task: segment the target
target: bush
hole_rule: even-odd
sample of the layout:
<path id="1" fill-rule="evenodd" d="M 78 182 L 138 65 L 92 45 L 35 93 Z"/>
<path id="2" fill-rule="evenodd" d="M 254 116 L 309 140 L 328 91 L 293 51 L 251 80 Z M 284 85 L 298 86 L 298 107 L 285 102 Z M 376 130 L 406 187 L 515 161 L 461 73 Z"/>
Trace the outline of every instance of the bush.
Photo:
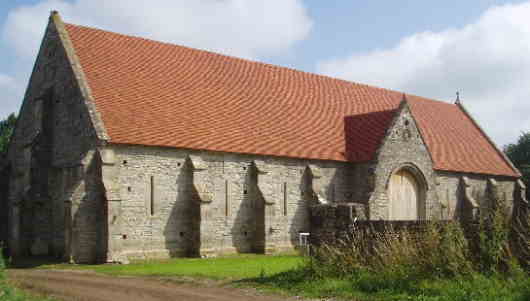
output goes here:
<path id="1" fill-rule="evenodd" d="M 365 290 L 386 289 L 399 287 L 405 288 L 413 282 L 428 279 L 453 279 L 479 276 L 512 279 L 523 277 L 528 273 L 529 243 L 529 221 L 516 218 L 512 221 L 507 214 L 508 210 L 502 202 L 497 202 L 497 206 L 484 210 L 479 222 L 462 225 L 456 222 L 432 222 L 418 230 L 409 228 L 394 229 L 391 222 L 382 231 L 373 228 L 355 229 L 347 239 L 339 240 L 331 244 L 325 244 L 315 249 L 310 267 L 314 276 L 323 278 L 328 277 L 337 277 L 343 279 L 353 279 Z M 376 275 L 369 278 L 365 275 Z"/>
<path id="2" fill-rule="evenodd" d="M 391 224 L 381 232 L 372 228 L 360 231 L 354 231 L 348 239 L 338 241 L 334 244 L 328 244 L 321 246 L 315 250 L 311 269 L 318 275 L 322 276 L 326 275 L 342 277 L 354 275 L 367 271 L 379 274 L 383 276 L 403 278 L 432 276 L 439 277 L 450 277 L 470 274 L 474 268 L 470 258 L 468 243 L 460 226 L 455 223 L 431 223 L 422 231 L 410 229 L 395 230 Z"/>
<path id="3" fill-rule="evenodd" d="M 275 275 L 262 277 L 253 282 L 266 287 L 312 298 L 341 297 L 349 299 L 372 301 L 391 300 L 444 301 L 465 301 L 469 300 L 482 301 L 498 300 L 509 301 L 530 301 L 530 278 L 528 272 L 530 216 L 522 214 L 511 220 L 503 203 L 498 203 L 498 206 L 482 211 L 481 221 L 475 223 L 439 222 L 419 223 L 422 227 L 397 228 L 392 222 L 382 229 L 371 227 L 363 228 L 358 226 L 345 238 L 326 243 L 312 249 L 311 256 L 305 259 L 305 266 Z"/>

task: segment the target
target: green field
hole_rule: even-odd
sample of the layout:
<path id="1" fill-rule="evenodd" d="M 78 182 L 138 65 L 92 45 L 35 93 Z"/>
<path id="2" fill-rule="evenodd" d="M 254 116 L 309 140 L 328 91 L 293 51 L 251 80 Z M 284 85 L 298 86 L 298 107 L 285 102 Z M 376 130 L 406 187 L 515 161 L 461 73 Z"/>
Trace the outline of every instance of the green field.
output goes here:
<path id="1" fill-rule="evenodd" d="M 530 279 L 526 277 L 516 277 L 512 279 L 474 275 L 449 279 L 428 278 L 424 279 L 412 277 L 390 278 L 367 274 L 348 277 L 316 277 L 310 270 L 308 259 L 293 255 L 274 256 L 254 255 L 238 255 L 234 256 L 205 259 L 196 259 L 184 258 L 159 261 L 150 261 L 138 262 L 127 265 L 41 265 L 36 268 L 75 269 L 90 270 L 108 275 L 123 276 L 173 277 L 178 281 L 182 280 L 191 281 L 205 279 L 219 280 L 225 285 L 255 287 L 263 291 L 288 295 L 304 296 L 309 298 L 338 297 L 350 300 L 376 301 L 403 300 L 430 301 L 466 301 L 470 300 L 483 301 L 530 301 Z"/>
<path id="2" fill-rule="evenodd" d="M 296 268 L 302 265 L 303 261 L 301 257 L 294 255 L 269 256 L 261 255 L 240 255 L 236 256 L 203 259 L 197 258 L 183 258 L 164 260 L 138 262 L 125 265 L 68 265 L 64 264 L 56 265 L 43 265 L 38 268 L 52 268 L 92 270 L 96 272 L 110 275 L 123 276 L 152 276 L 165 277 L 180 276 L 212 279 L 219 280 L 237 280 L 269 276 L 288 271 Z"/>

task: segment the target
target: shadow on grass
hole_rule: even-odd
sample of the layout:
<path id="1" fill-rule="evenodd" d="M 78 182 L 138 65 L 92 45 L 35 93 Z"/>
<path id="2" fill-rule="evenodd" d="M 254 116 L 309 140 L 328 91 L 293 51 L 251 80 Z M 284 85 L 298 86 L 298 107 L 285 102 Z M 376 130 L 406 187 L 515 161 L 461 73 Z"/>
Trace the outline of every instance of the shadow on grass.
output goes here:
<path id="1" fill-rule="evenodd" d="M 8 269 L 27 269 L 38 268 L 44 266 L 58 264 L 64 264 L 64 261 L 54 257 L 42 256 L 34 256 L 30 257 L 26 257 L 14 258 L 6 260 L 6 265 Z"/>
<path id="2" fill-rule="evenodd" d="M 435 301 L 443 300 L 458 301 L 476 300 L 481 301 L 494 301 L 498 300 L 515 301 L 530 301 L 530 279 L 526 277 L 518 277 L 510 279 L 494 276 L 489 277 L 477 274 L 467 277 L 447 278 L 449 279 L 413 277 L 406 275 L 386 275 L 366 273 L 357 273 L 348 277 L 317 277 L 308 267 L 301 267 L 292 270 L 268 276 L 264 273 L 258 277 L 239 280 L 232 283 L 237 286 L 251 286 L 271 292 L 315 298 L 336 297 L 349 299 L 370 301 L 381 300 L 402 300 Z"/>
<path id="3" fill-rule="evenodd" d="M 345 294 L 337 287 L 331 289 L 327 289 L 325 284 L 319 283 L 319 279 L 315 277 L 310 269 L 306 267 L 299 267 L 288 271 L 269 275 L 267 275 L 265 270 L 257 277 L 243 279 L 231 282 L 231 284 L 237 287 L 254 287 L 267 292 L 278 293 L 284 295 L 297 295 L 307 297 L 323 297 L 343 295 Z"/>
<path id="4" fill-rule="evenodd" d="M 231 282 L 234 284 L 251 284 L 268 285 L 272 285 L 279 288 L 286 289 L 292 288 L 292 287 L 306 282 L 313 279 L 311 275 L 311 271 L 307 268 L 303 267 L 298 267 L 298 268 L 268 276 L 266 275 L 266 271 L 262 271 L 261 275 L 257 277 L 238 280 Z"/>

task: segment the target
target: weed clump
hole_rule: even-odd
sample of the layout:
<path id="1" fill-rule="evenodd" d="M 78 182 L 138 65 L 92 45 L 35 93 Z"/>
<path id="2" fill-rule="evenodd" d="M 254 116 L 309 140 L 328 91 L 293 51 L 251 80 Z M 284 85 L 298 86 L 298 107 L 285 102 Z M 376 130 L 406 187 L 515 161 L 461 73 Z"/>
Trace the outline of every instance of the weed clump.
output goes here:
<path id="1" fill-rule="evenodd" d="M 528 214 L 511 217 L 502 201 L 492 208 L 484 208 L 479 219 L 472 222 L 459 222 L 437 221 L 422 223 L 421 227 L 397 228 L 390 222 L 382 229 L 376 229 L 372 227 L 354 228 L 347 237 L 315 247 L 307 269 L 312 276 L 321 279 L 341 279 L 350 283 L 359 292 L 373 296 L 379 295 L 392 296 L 430 296 L 434 298 L 437 293 L 450 287 L 455 296 L 446 300 L 493 300 L 485 292 L 500 298 L 517 294 L 524 297 L 505 300 L 523 300 L 530 295 L 529 269 L 529 218 Z M 432 300 L 426 297 L 418 300 Z M 520 291 L 512 291 L 516 286 Z"/>
<path id="2" fill-rule="evenodd" d="M 6 270 L 6 265 L 4 257 L 2 255 L 2 248 L 0 248 L 0 301 L 52 301 L 52 299 L 47 298 L 43 298 L 31 296 L 20 290 L 14 287 L 7 282 L 7 278 L 5 268 Z"/>

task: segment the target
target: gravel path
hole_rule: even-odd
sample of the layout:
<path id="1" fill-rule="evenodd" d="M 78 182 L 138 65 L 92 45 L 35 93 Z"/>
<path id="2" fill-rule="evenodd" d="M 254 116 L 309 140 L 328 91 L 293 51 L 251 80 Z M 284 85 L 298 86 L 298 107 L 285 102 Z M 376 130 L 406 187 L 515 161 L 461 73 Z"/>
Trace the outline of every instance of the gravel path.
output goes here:
<path id="1" fill-rule="evenodd" d="M 134 301 L 138 300 L 147 301 L 170 300 L 189 301 L 204 301 L 208 300 L 219 301 L 237 301 L 242 300 L 265 301 L 277 301 L 296 300 L 296 298 L 284 298 L 259 295 L 253 290 L 207 286 L 188 284 L 183 284 L 157 279 L 153 279 L 126 277 L 114 277 L 96 274 L 92 272 L 80 271 L 46 270 L 21 269 L 8 271 L 8 277 L 15 285 L 31 292 L 49 295 L 61 300 L 70 301 Z"/>

